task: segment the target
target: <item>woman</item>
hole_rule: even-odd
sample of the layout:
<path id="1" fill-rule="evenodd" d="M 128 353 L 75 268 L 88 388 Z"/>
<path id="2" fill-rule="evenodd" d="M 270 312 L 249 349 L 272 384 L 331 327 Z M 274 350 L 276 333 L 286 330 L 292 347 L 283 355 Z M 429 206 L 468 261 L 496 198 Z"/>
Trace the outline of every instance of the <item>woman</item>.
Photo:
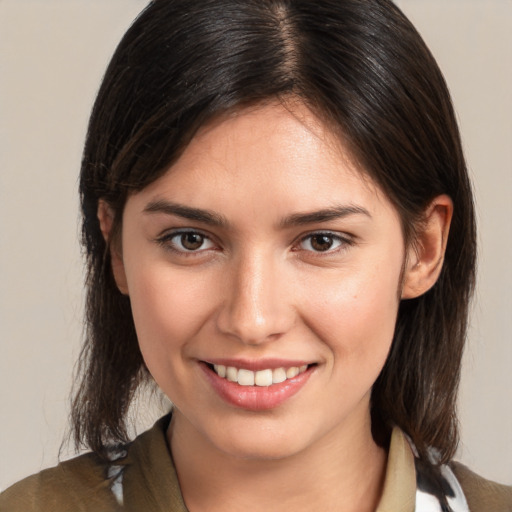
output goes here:
<path id="1" fill-rule="evenodd" d="M 512 490 L 483 480 L 451 461 L 458 441 L 455 404 L 469 300 L 474 283 L 475 231 L 471 192 L 453 111 L 444 80 L 419 35 L 394 5 L 386 1 L 311 1 L 158 0 L 150 4 L 124 37 L 107 71 L 91 119 L 81 175 L 83 238 L 88 260 L 87 340 L 82 358 L 83 377 L 75 398 L 73 416 L 77 446 L 86 444 L 93 452 L 15 485 L 0 498 L 1 510 L 112 510 L 122 505 L 128 510 L 318 510 L 512 510 Z M 172 413 L 130 444 L 125 429 L 125 415 L 138 385 L 153 379 L 174 404 Z"/>

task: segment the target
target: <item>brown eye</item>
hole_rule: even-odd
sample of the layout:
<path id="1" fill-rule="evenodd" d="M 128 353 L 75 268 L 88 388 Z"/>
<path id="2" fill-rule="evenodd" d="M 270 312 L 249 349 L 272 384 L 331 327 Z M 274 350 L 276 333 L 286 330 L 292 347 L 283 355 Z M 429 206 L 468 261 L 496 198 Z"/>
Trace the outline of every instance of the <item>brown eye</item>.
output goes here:
<path id="1" fill-rule="evenodd" d="M 182 247 L 186 250 L 191 251 L 195 251 L 201 248 L 205 241 L 205 237 L 202 234 L 191 232 L 181 234 L 180 240 Z"/>
<path id="2" fill-rule="evenodd" d="M 326 252 L 333 252 L 345 246 L 351 245 L 350 240 L 333 233 L 327 232 L 325 233 L 314 233 L 303 238 L 300 243 L 300 248 L 303 250 L 319 253 Z"/>
<path id="3" fill-rule="evenodd" d="M 328 235 L 323 234 L 319 234 L 311 237 L 311 246 L 314 250 L 322 252 L 322 251 L 326 251 L 332 248 L 334 242 L 333 237 Z"/>
<path id="4" fill-rule="evenodd" d="M 198 253 L 215 248 L 215 243 L 207 236 L 197 231 L 180 231 L 169 234 L 163 236 L 156 241 L 164 247 L 180 254 L 194 253 Z"/>

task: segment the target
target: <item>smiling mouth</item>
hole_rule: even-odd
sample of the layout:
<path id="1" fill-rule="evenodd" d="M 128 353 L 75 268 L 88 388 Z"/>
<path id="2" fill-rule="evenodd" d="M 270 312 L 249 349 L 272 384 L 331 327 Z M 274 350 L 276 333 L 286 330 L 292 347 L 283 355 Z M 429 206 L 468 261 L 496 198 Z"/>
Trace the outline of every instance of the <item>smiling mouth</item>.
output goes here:
<path id="1" fill-rule="evenodd" d="M 280 384 L 286 381 L 294 378 L 307 371 L 308 365 L 287 367 L 282 367 L 271 369 L 264 369 L 256 371 L 217 364 L 207 364 L 209 368 L 215 372 L 220 377 L 230 382 L 236 383 L 242 386 L 250 386 L 269 387 L 273 385 Z"/>
<path id="2" fill-rule="evenodd" d="M 214 391 L 227 403 L 238 408 L 254 411 L 262 411 L 277 408 L 296 394 L 304 387 L 316 370 L 318 363 L 307 364 L 303 361 L 288 362 L 283 360 L 268 360 L 255 361 L 241 361 L 236 362 L 231 360 L 199 361 L 204 375 Z"/>

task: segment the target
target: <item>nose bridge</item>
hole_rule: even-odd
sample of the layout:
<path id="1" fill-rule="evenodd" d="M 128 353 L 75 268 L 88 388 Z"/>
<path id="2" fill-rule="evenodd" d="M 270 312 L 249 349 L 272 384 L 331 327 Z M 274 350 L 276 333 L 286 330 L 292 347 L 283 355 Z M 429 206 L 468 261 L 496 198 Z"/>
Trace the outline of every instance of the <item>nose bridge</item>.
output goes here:
<path id="1" fill-rule="evenodd" d="M 236 263 L 232 265 L 226 298 L 218 317 L 219 329 L 225 333 L 233 335 L 246 344 L 259 344 L 284 333 L 293 322 L 291 304 L 287 304 L 282 295 L 283 289 L 282 284 L 283 273 L 279 263 L 273 255 L 263 251 L 253 252 L 241 255 Z"/>

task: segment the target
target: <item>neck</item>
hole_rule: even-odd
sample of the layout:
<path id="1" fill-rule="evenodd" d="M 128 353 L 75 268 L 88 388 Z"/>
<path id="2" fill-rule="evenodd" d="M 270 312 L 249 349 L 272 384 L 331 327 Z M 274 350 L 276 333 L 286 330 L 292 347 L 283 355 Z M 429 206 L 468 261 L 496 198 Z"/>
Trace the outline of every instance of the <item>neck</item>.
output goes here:
<path id="1" fill-rule="evenodd" d="M 247 459 L 230 455 L 218 450 L 198 432 L 176 410 L 168 432 L 168 436 L 184 499 L 190 512 L 213 512 L 229 510 L 280 512 L 284 510 L 304 511 L 317 510 L 344 512 L 374 512 L 377 506 L 383 489 L 387 453 L 376 445 L 371 434 L 369 415 L 363 428 L 348 428 L 331 432 L 313 445 L 300 452 L 281 459 Z"/>

